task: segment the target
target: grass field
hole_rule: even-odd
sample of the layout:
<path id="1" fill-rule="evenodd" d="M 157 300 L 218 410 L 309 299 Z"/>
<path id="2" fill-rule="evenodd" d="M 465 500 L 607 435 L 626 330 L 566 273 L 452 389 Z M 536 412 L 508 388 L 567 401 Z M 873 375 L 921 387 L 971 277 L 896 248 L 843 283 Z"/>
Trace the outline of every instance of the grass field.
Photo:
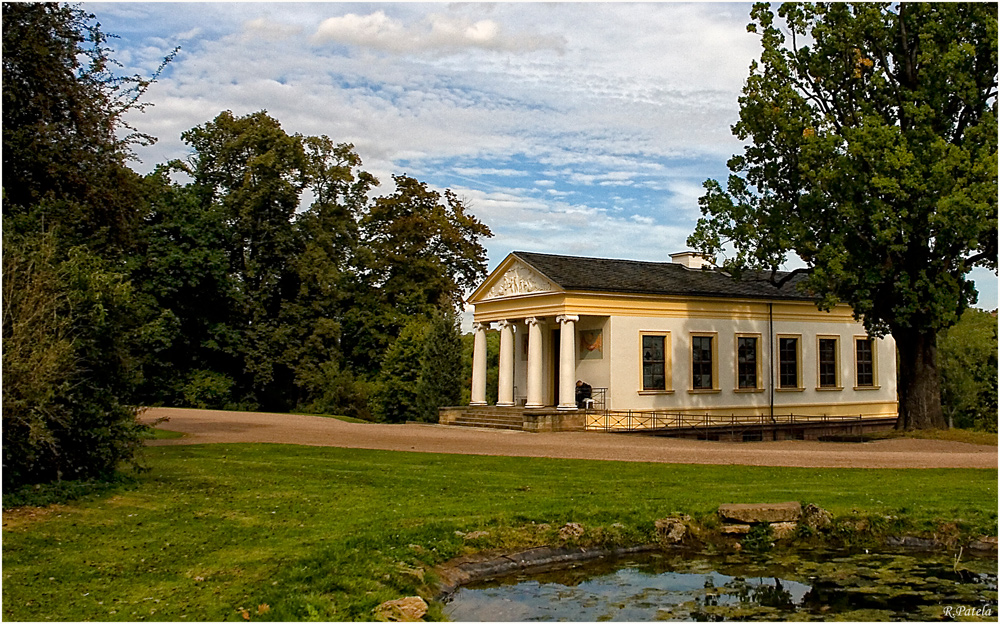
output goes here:
<path id="1" fill-rule="evenodd" d="M 427 454 L 275 445 L 208 445 L 148 448 L 149 470 L 134 483 L 61 505 L 5 511 L 3 538 L 3 616 L 5 620 L 368 620 L 381 601 L 414 594 L 425 581 L 423 569 L 467 551 L 558 543 L 557 530 L 566 522 L 580 522 L 587 530 L 581 541 L 593 544 L 628 544 L 652 541 L 654 519 L 679 511 L 709 520 L 720 502 L 813 502 L 841 517 L 866 518 L 872 526 L 912 533 L 938 531 L 944 521 L 966 534 L 997 535 L 997 470 L 909 470 L 815 469 L 678 465 Z M 473 531 L 489 533 L 471 541 L 459 534 Z"/>

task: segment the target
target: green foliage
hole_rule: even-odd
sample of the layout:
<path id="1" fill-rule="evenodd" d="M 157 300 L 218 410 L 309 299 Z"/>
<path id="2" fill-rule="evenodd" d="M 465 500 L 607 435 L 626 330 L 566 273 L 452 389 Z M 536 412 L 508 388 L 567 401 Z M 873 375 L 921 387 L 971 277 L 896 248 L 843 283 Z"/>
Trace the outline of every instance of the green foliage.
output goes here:
<path id="1" fill-rule="evenodd" d="M 352 368 L 362 373 L 375 374 L 387 348 L 414 315 L 430 320 L 443 307 L 458 307 L 463 290 L 473 288 L 485 274 L 486 258 L 480 239 L 493 235 L 488 227 L 467 212 L 463 202 L 448 189 L 442 194 L 428 188 L 426 184 L 406 176 L 394 176 L 395 192 L 389 196 L 377 198 L 359 220 L 360 238 L 352 297 L 352 308 L 344 315 L 344 354 Z"/>
<path id="2" fill-rule="evenodd" d="M 421 419 L 422 413 L 420 396 L 418 392 L 418 381 L 421 375 L 425 345 L 431 328 L 425 320 L 416 318 L 407 324 L 385 354 L 373 399 L 373 411 L 379 421 L 396 423 Z"/>
<path id="3" fill-rule="evenodd" d="M 72 6 L 36 3 L 3 4 L 3 182 L 4 488 L 48 480 L 106 478 L 121 464 L 133 463 L 145 429 L 135 421 L 135 390 L 141 379 L 140 342 L 170 333 L 169 317 L 147 327 L 142 324 L 134 292 L 123 269 L 132 252 L 136 225 L 145 205 L 140 177 L 126 166 L 131 143 L 152 141 L 151 137 L 134 133 L 121 116 L 145 105 L 137 103 L 152 79 L 115 76 L 106 40 L 92 16 Z"/>
<path id="4" fill-rule="evenodd" d="M 749 31 L 760 34 L 763 47 L 760 62 L 754 62 L 740 100 L 740 120 L 732 130 L 748 147 L 728 162 L 732 174 L 725 186 L 710 179 L 700 203 L 703 215 L 688 243 L 711 256 L 732 245 L 736 252 L 723 266 L 736 273 L 750 269 L 776 270 L 792 252 L 807 265 L 806 287 L 820 297 L 823 309 L 840 302 L 849 303 L 872 335 L 893 334 L 900 349 L 900 425 L 906 428 L 943 427 L 934 357 L 935 334 L 955 323 L 964 309 L 976 300 L 975 288 L 966 275 L 976 266 L 997 269 L 997 24 L 995 4 L 784 4 L 775 15 L 767 3 L 754 5 Z"/>
<path id="5" fill-rule="evenodd" d="M 183 394 L 184 404 L 196 408 L 207 408 L 218 407 L 229 408 L 233 406 L 233 380 L 224 374 L 209 370 L 198 369 L 189 372 L 186 382 L 183 387 Z"/>
<path id="6" fill-rule="evenodd" d="M 974 429 L 997 433 L 998 395 L 998 327 L 997 318 L 990 313 L 976 309 L 968 309 L 956 325 L 942 332 L 938 341 L 939 370 L 941 375 L 942 402 L 955 427 Z"/>
<path id="7" fill-rule="evenodd" d="M 376 402 L 385 419 L 426 417 L 432 403 L 449 400 L 445 352 L 430 352 L 438 378 L 425 377 L 420 393 L 425 402 L 405 400 L 408 415 L 389 410 L 390 397 L 415 390 L 421 370 L 403 370 L 431 347 L 421 342 L 414 360 L 397 340 L 407 323 L 427 323 L 485 274 L 485 252 L 479 240 L 490 233 L 451 191 L 438 192 L 407 176 L 395 176 L 395 191 L 383 198 L 371 196 L 379 181 L 363 170 L 352 145 L 287 132 L 264 111 L 240 117 L 229 111 L 181 135 L 193 151 L 187 159 L 162 165 L 143 179 L 126 166 L 132 144 L 154 140 L 131 129 L 121 116 L 145 105 L 138 102 L 153 79 L 115 75 L 105 33 L 79 8 L 39 3 L 7 3 L 3 5 L 4 483 L 105 475 L 132 456 L 142 437 L 132 405 L 167 404 L 199 407 L 336 412 L 368 419 Z M 386 360 L 399 375 L 382 374 Z"/>
<path id="8" fill-rule="evenodd" d="M 5 511 L 22 507 L 43 507 L 80 501 L 87 501 L 119 491 L 135 488 L 138 483 L 135 475 L 117 474 L 111 477 L 102 479 L 86 479 L 29 485 L 9 489 L 5 487 L 2 497 L 2 506 Z"/>
<path id="9" fill-rule="evenodd" d="M 437 312 L 429 321 L 417 317 L 405 325 L 399 336 L 388 349 L 375 385 L 376 389 L 372 398 L 372 410 L 379 421 L 389 422 L 421 421 L 437 422 L 438 408 L 460 404 L 464 384 L 462 361 L 462 344 L 457 315 L 448 308 Z"/>
<path id="10" fill-rule="evenodd" d="M 425 337 L 420 365 L 420 372 L 417 382 L 417 396 L 419 403 L 420 413 L 417 419 L 429 422 L 438 422 L 438 408 L 459 405 L 465 383 L 462 365 L 462 345 L 458 317 L 449 309 L 437 313 L 430 323 Z"/>
<path id="11" fill-rule="evenodd" d="M 740 542 L 743 548 L 749 552 L 759 553 L 769 551 L 774 545 L 774 533 L 769 523 L 760 523 L 752 526 L 749 532 L 742 538 Z"/>
<path id="12" fill-rule="evenodd" d="M 3 274 L 3 406 L 4 488 L 50 480 L 107 477 L 123 462 L 132 462 L 145 428 L 135 421 L 136 410 L 127 401 L 138 382 L 138 363 L 132 351 L 133 306 L 131 289 L 122 276 L 85 248 L 71 248 L 65 258 L 58 258 L 54 234 L 17 237 L 5 232 Z"/>
<path id="13" fill-rule="evenodd" d="M 467 213 L 463 203 L 450 189 L 441 194 L 428 188 L 426 184 L 406 176 L 396 175 L 394 179 L 396 190 L 392 195 L 376 199 L 360 224 L 369 255 L 368 265 L 378 278 L 374 285 L 384 292 L 389 304 L 408 314 L 426 314 L 444 303 L 459 305 L 463 290 L 476 288 L 486 261 L 485 248 L 478 242 L 481 237 L 492 236 L 489 228 Z"/>
<path id="14" fill-rule="evenodd" d="M 144 108 L 138 101 L 154 79 L 112 74 L 117 63 L 108 56 L 107 38 L 91 15 L 69 4 L 8 2 L 3 4 L 3 212 L 5 229 L 58 231 L 60 238 L 73 245 L 85 244 L 94 249 L 123 252 L 127 247 L 141 210 L 135 201 L 140 178 L 125 165 L 132 143 L 151 143 L 152 137 L 134 132 L 121 118 L 128 110 Z M 119 130 L 132 131 L 119 138 Z"/>
<path id="15" fill-rule="evenodd" d="M 442 195 L 411 178 L 397 177 L 395 193 L 387 198 L 369 199 L 377 180 L 361 169 L 361 160 L 349 144 L 334 144 L 329 138 L 285 134 L 277 120 L 261 112 L 239 118 L 228 111 L 183 135 L 194 151 L 188 163 L 175 162 L 146 178 L 149 212 L 142 226 L 143 252 L 132 273 L 143 292 L 151 357 L 143 393 L 148 401 L 214 407 L 258 405 L 269 411 L 338 412 L 361 418 L 412 419 L 426 409 L 407 402 L 408 417 L 390 405 L 393 397 L 416 384 L 420 370 L 402 371 L 408 361 L 404 344 L 391 351 L 406 324 L 431 320 L 442 304 L 451 305 L 463 288 L 485 274 L 485 255 L 479 239 L 490 231 L 465 212 L 463 204 L 448 190 Z M 186 171 L 193 180 L 184 186 L 169 181 L 169 171 Z M 305 210 L 298 210 L 307 189 L 314 200 Z M 385 362 L 400 374 L 382 372 Z"/>
<path id="16" fill-rule="evenodd" d="M 341 369 L 336 360 L 321 363 L 315 373 L 299 380 L 299 387 L 311 398 L 308 403 L 300 404 L 299 409 L 305 413 L 314 414 L 340 414 L 355 420 L 369 421 L 374 419 L 368 402 L 372 384 L 356 378 L 350 370 Z"/>

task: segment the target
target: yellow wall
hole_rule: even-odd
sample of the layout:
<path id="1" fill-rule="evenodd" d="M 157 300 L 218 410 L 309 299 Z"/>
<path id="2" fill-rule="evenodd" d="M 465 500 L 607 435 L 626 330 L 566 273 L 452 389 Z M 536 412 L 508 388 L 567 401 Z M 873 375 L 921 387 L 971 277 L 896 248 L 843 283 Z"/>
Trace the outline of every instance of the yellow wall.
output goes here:
<path id="1" fill-rule="evenodd" d="M 779 334 L 800 336 L 800 390 L 773 390 L 775 413 L 814 415 L 833 414 L 895 415 L 896 407 L 895 346 L 891 336 L 876 341 L 877 388 L 855 389 L 854 337 L 866 335 L 863 326 L 854 319 L 850 308 L 843 304 L 828 312 L 820 311 L 812 301 L 775 301 L 770 312 L 767 301 L 700 297 L 657 296 L 575 292 L 543 292 L 483 301 L 474 301 L 476 322 L 490 322 L 538 317 L 548 320 L 545 335 L 545 391 L 547 404 L 555 401 L 551 386 L 553 354 L 549 337 L 556 314 L 578 314 L 577 332 L 584 327 L 603 327 L 604 346 L 603 359 L 577 363 L 577 376 L 595 387 L 609 387 L 608 409 L 733 414 L 765 414 L 770 411 L 772 371 L 776 385 L 777 366 L 769 357 L 777 354 L 776 339 Z M 646 333 L 670 333 L 671 387 L 669 392 L 651 393 L 641 391 L 641 334 Z M 691 388 L 690 336 L 698 334 L 715 335 L 715 388 L 706 392 Z M 759 335 L 760 389 L 755 391 L 736 390 L 736 337 L 741 334 Z M 839 387 L 833 390 L 818 387 L 817 336 L 839 338 Z M 519 395 L 524 393 L 526 363 L 521 356 L 521 339 L 516 340 L 515 377 Z"/>

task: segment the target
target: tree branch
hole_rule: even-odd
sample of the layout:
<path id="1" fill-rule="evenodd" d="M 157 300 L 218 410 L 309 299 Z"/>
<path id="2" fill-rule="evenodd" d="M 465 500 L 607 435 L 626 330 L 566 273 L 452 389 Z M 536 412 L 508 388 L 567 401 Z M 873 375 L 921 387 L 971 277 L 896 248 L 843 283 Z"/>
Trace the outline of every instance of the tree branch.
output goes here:
<path id="1" fill-rule="evenodd" d="M 809 268 L 801 268 L 793 270 L 781 278 L 776 280 L 775 277 L 777 273 L 777 269 L 772 267 L 768 280 L 771 284 L 778 288 L 782 288 L 787 283 L 795 276 L 801 274 L 807 274 L 813 270 Z"/>

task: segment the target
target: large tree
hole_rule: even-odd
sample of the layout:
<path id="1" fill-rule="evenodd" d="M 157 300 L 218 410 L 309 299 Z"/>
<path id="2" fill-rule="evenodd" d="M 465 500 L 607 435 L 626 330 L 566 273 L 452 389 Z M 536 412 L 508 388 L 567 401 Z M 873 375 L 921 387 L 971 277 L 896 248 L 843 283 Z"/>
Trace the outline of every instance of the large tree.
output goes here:
<path id="1" fill-rule="evenodd" d="M 143 427 L 136 420 L 135 389 L 141 379 L 138 335 L 145 330 L 137 324 L 134 295 L 123 269 L 123 261 L 132 251 L 132 232 L 142 212 L 141 178 L 127 167 L 131 142 L 152 140 L 132 133 L 122 119 L 123 113 L 135 106 L 150 80 L 116 76 L 106 37 L 92 16 L 75 7 L 45 3 L 3 3 L 3 11 L 3 477 L 4 487 L 49 480 L 107 476 L 141 449 Z"/>
<path id="2" fill-rule="evenodd" d="M 463 291 L 473 289 L 486 274 L 486 251 L 481 241 L 493 235 L 490 228 L 469 212 L 464 202 L 451 189 L 440 193 L 426 184 L 406 175 L 394 175 L 395 190 L 392 194 L 376 198 L 360 218 L 360 243 L 356 260 L 357 276 L 351 308 L 345 313 L 345 352 L 353 368 L 364 373 L 377 373 L 387 349 L 413 317 L 430 319 L 442 308 L 458 308 Z"/>
<path id="3" fill-rule="evenodd" d="M 3 213 L 5 229 L 57 231 L 64 243 L 84 244 L 103 253 L 125 250 L 141 212 L 136 200 L 140 177 L 126 166 L 133 143 L 149 144 L 154 138 L 134 131 L 122 118 L 131 109 L 145 107 L 138 100 L 155 78 L 116 75 L 116 64 L 107 45 L 108 38 L 91 15 L 76 7 L 51 3 L 4 2 L 3 11 Z"/>
<path id="4" fill-rule="evenodd" d="M 792 252 L 806 265 L 805 287 L 819 296 L 822 309 L 845 301 L 873 335 L 893 334 L 899 351 L 899 429 L 944 427 L 936 361 L 937 332 L 954 324 L 978 295 L 967 273 L 976 266 L 997 270 L 997 4 L 783 4 L 774 15 L 768 3 L 753 7 L 748 31 L 761 35 L 762 57 L 752 64 L 740 101 L 740 119 L 732 130 L 748 147 L 729 161 L 730 175 L 726 187 L 710 179 L 700 203 L 703 215 L 688 243 L 708 255 L 735 250 L 723 266 L 736 273 L 749 269 L 777 270 Z"/>

